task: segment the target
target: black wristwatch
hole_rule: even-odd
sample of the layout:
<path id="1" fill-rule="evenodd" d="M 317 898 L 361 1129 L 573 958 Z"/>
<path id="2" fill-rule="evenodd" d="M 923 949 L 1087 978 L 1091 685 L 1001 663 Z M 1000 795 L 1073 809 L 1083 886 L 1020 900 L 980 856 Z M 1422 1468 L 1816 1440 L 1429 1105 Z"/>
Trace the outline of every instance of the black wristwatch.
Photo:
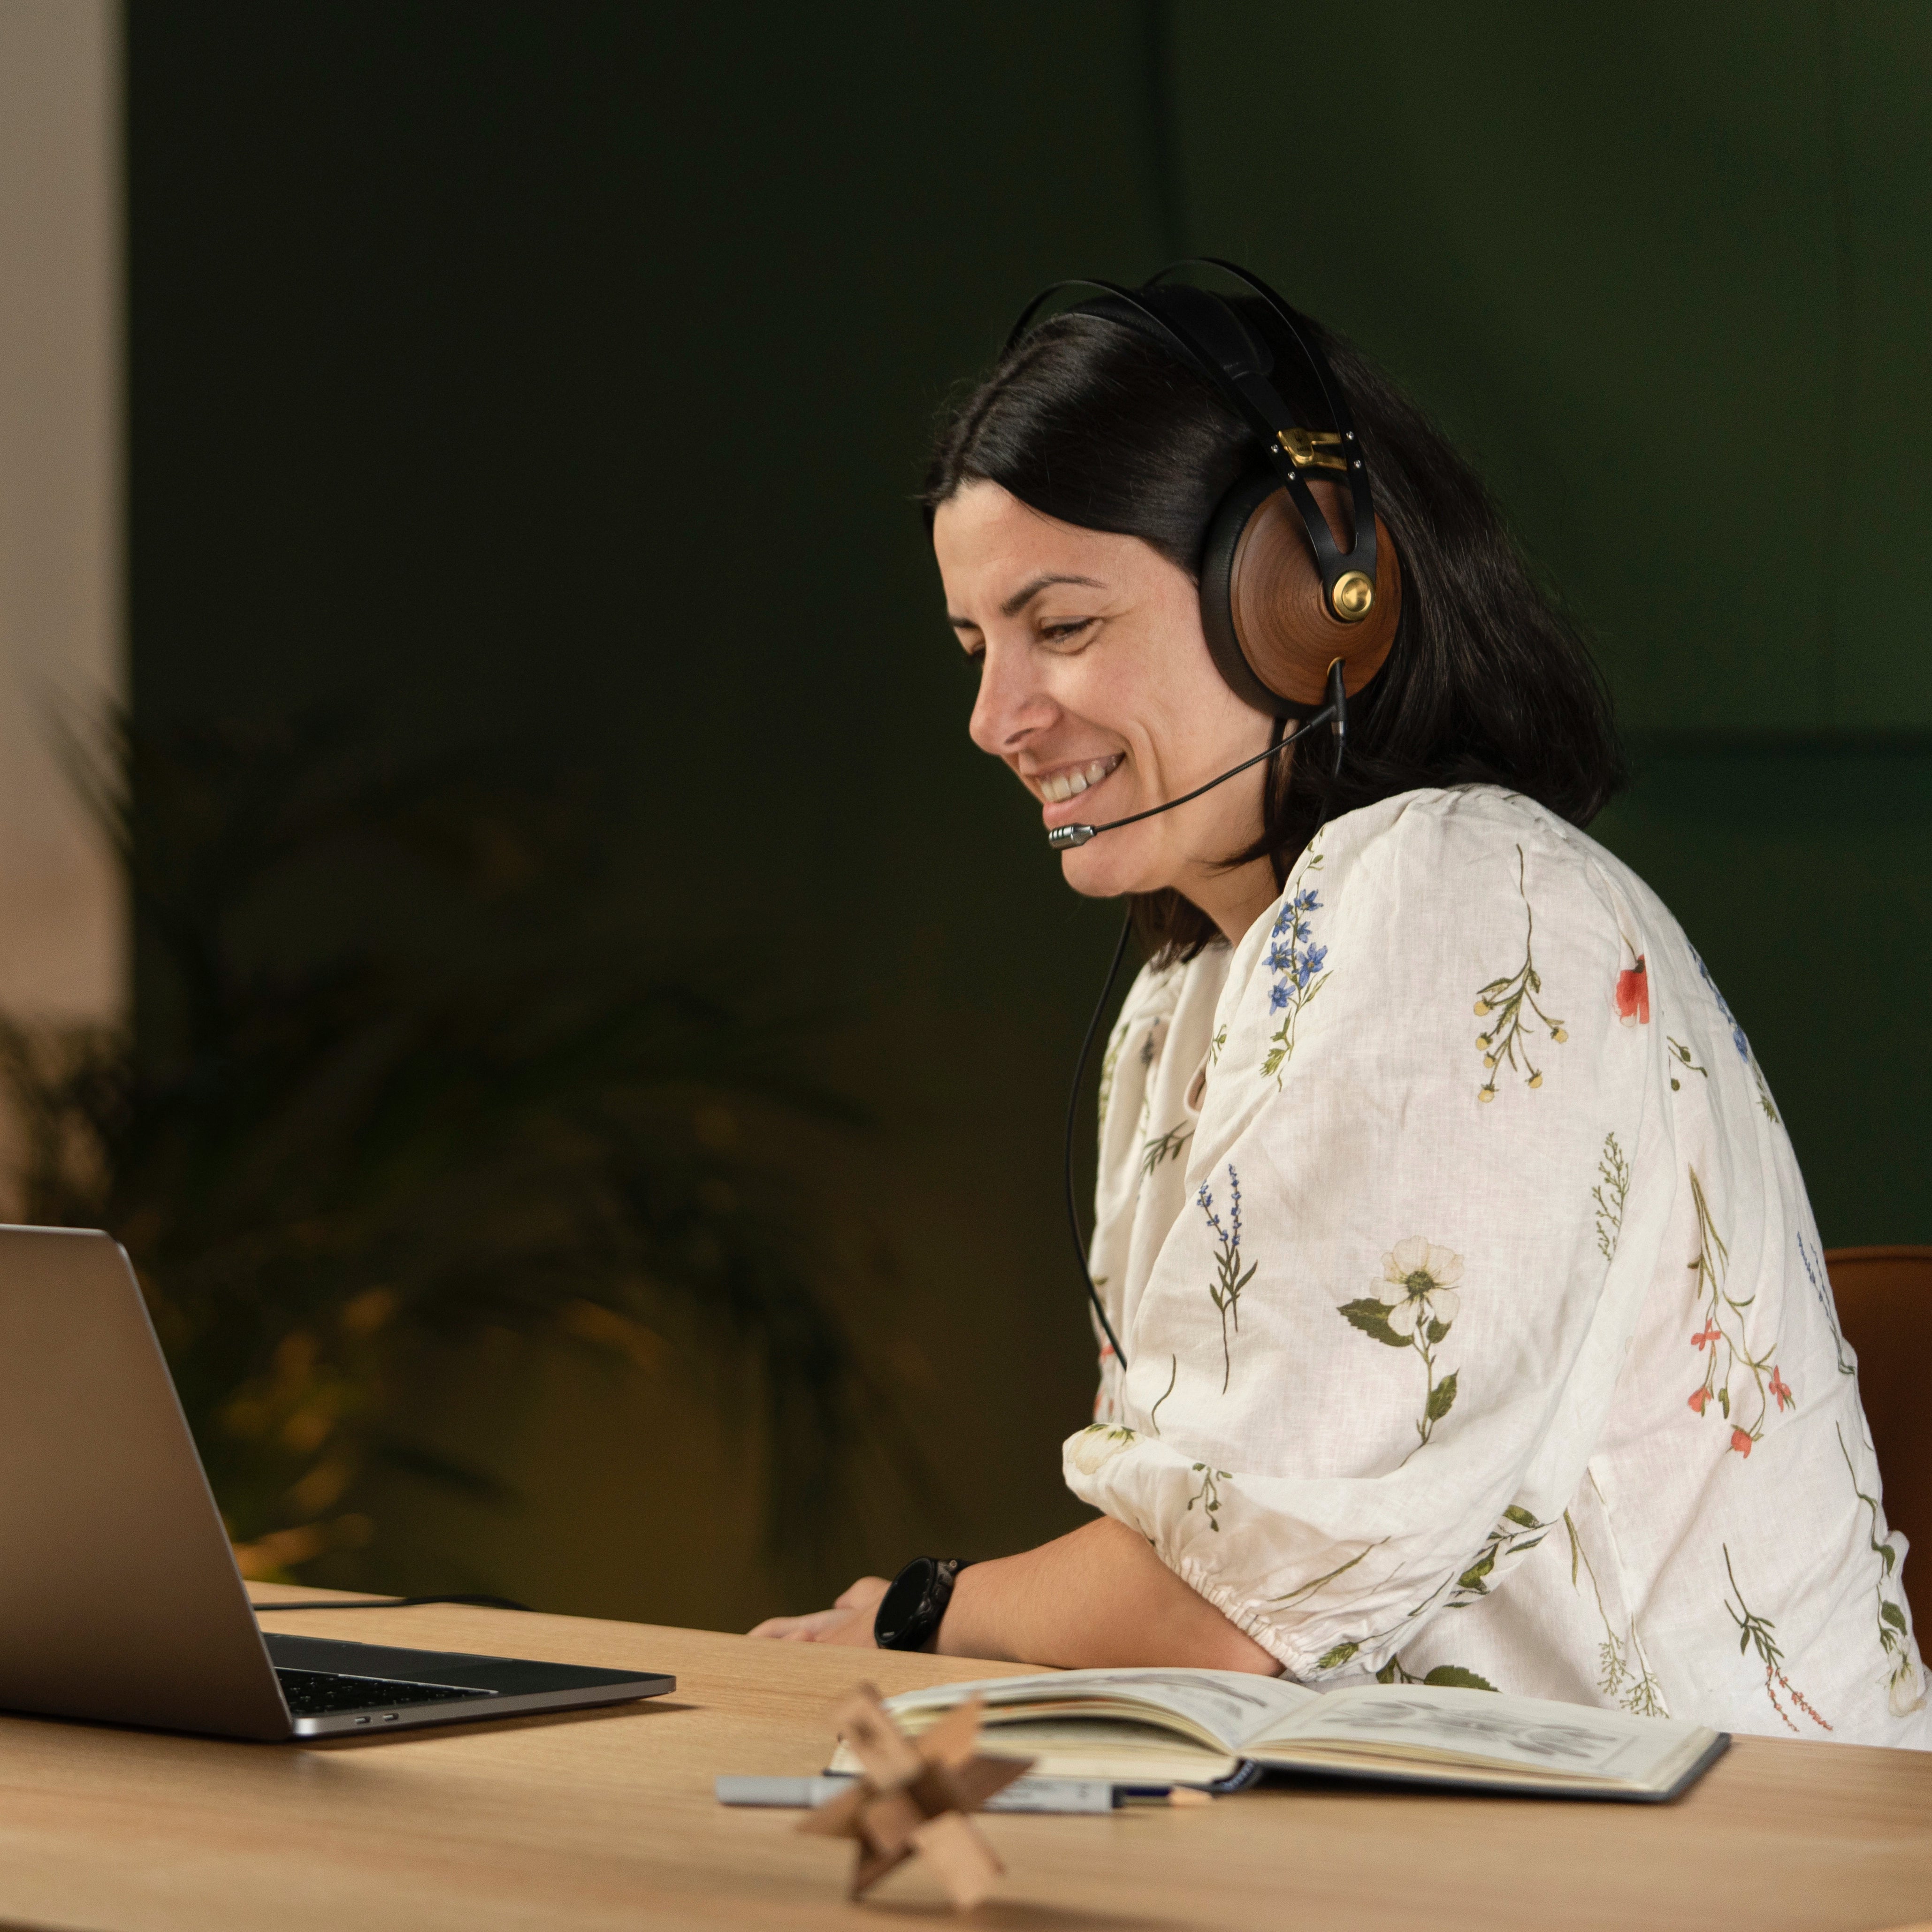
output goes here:
<path id="1" fill-rule="evenodd" d="M 898 1574 L 880 1601 L 874 1618 L 874 1640 L 880 1649 L 919 1651 L 935 1635 L 950 1602 L 958 1574 L 968 1565 L 967 1560 L 922 1557 L 914 1559 Z"/>

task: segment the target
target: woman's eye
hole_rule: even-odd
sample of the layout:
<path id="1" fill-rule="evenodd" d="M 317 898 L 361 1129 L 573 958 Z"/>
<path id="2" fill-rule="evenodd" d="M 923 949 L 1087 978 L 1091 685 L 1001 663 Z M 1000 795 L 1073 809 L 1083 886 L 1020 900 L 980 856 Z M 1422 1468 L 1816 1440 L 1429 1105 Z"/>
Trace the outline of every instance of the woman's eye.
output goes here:
<path id="1" fill-rule="evenodd" d="M 1048 643 L 1061 644 L 1070 642 L 1090 628 L 1095 620 L 1090 618 L 1042 625 L 1041 636 Z"/>

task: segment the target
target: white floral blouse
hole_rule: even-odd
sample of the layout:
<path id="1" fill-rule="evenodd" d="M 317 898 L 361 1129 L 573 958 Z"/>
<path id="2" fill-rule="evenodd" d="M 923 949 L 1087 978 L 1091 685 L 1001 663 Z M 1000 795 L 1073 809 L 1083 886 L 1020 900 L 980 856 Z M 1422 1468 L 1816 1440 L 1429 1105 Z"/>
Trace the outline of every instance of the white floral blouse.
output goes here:
<path id="1" fill-rule="evenodd" d="M 1332 822 L 1240 944 L 1138 976 L 1112 1034 L 1103 1066 L 1094 1273 L 1130 1366 L 1102 1348 L 1097 1420 L 1066 1444 L 1066 1479 L 1078 1496 L 1144 1534 L 1168 1565 L 1302 1680 L 1452 1683 L 1693 1718 L 1727 1730 L 1932 1748 L 1932 1724 L 1900 1574 L 1904 1540 L 1886 1530 L 1875 1460 L 1794 1154 L 1745 1037 L 1675 919 L 1639 878 L 1592 840 L 1522 797 L 1480 787 L 1404 794 Z"/>

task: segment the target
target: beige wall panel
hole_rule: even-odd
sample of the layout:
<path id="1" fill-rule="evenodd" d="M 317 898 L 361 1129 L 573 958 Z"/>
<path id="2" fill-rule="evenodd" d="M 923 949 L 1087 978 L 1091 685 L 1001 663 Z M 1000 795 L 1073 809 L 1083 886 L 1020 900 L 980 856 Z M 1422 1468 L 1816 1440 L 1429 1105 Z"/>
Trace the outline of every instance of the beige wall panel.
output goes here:
<path id="1" fill-rule="evenodd" d="M 104 1016 L 122 1010 L 127 974 L 124 897 L 104 844 L 75 800 L 50 742 L 53 717 L 93 718 L 125 691 L 122 588 L 119 89 L 118 10 L 106 0 L 0 0 L 0 1010 L 33 1016 Z"/>

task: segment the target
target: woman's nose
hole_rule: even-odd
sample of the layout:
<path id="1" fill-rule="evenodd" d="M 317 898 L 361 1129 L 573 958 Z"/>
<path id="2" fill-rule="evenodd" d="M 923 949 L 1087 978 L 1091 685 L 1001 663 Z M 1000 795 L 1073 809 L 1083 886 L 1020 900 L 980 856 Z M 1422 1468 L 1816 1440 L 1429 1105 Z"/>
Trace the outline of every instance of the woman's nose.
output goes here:
<path id="1" fill-rule="evenodd" d="M 1030 652 L 1007 650 L 989 642 L 982 660 L 980 682 L 969 724 L 969 734 L 976 747 L 994 757 L 1011 754 L 1027 738 L 1051 721 L 1055 708 L 1033 673 Z"/>

